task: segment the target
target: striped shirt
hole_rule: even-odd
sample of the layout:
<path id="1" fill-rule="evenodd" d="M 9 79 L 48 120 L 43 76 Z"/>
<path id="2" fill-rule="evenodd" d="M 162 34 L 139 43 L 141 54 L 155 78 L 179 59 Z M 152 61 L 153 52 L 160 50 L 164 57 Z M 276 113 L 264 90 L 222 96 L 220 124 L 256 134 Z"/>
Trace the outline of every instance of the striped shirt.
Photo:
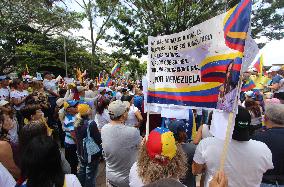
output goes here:
<path id="1" fill-rule="evenodd" d="M 74 138 L 72 137 L 71 132 L 75 130 L 74 123 L 75 119 L 75 115 L 68 114 L 65 116 L 64 123 L 64 129 L 63 129 L 65 133 L 65 143 L 70 144 L 75 144 Z"/>

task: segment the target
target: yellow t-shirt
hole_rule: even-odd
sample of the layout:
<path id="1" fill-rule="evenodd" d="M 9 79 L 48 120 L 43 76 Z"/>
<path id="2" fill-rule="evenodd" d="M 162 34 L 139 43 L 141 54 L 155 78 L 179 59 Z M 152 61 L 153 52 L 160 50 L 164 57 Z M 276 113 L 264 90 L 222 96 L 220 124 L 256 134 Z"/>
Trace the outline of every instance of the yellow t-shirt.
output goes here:
<path id="1" fill-rule="evenodd" d="M 260 90 L 264 89 L 264 86 L 262 85 L 266 85 L 270 79 L 271 78 L 266 77 L 268 76 L 263 76 L 259 74 L 257 75 L 259 76 L 253 75 L 251 75 L 250 78 L 255 84 L 256 85 L 255 89 L 260 89 Z"/>

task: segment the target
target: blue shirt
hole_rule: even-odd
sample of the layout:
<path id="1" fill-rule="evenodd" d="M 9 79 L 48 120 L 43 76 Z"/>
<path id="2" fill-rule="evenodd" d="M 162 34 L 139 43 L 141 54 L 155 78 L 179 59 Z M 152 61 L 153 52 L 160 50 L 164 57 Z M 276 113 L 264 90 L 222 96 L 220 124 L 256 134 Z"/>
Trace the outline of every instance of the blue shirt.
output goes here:
<path id="1" fill-rule="evenodd" d="M 278 180 L 280 176 L 282 181 L 284 180 L 284 132 L 284 128 L 272 128 L 264 131 L 258 132 L 254 135 L 253 135 L 252 139 L 263 142 L 264 143 L 268 146 L 272 153 L 272 157 L 274 168 L 274 169 L 269 170 L 264 174 L 263 179 L 271 179 Z"/>
<path id="2" fill-rule="evenodd" d="M 283 77 L 278 74 L 273 77 L 271 82 L 273 83 L 271 84 L 275 84 L 280 82 L 280 81 Z"/>

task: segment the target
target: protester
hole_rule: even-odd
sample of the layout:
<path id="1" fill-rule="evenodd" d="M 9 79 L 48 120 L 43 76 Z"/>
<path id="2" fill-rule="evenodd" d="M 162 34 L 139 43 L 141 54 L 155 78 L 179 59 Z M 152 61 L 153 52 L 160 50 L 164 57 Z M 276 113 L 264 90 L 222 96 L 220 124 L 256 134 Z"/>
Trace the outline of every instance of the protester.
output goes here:
<path id="1" fill-rule="evenodd" d="M 159 128 L 155 129 L 150 133 L 147 141 L 142 143 L 138 156 L 138 160 L 133 165 L 130 171 L 129 178 L 129 183 L 130 187 L 139 187 L 159 180 L 165 178 L 171 178 L 177 180 L 184 177 L 186 174 L 187 169 L 186 156 L 181 147 L 181 146 L 176 144 L 174 136 L 172 132 L 165 128 Z"/>
<path id="2" fill-rule="evenodd" d="M 80 162 L 78 174 L 78 178 L 81 183 L 84 187 L 96 187 L 96 177 L 98 170 L 101 154 L 101 138 L 100 133 L 95 122 L 90 120 L 91 108 L 86 104 L 78 104 L 78 113 L 76 117 L 76 120 L 74 124 L 75 128 L 77 148 L 77 152 Z"/>
<path id="3" fill-rule="evenodd" d="M 37 136 L 31 140 L 25 149 L 22 156 L 22 164 L 21 168 L 22 170 L 22 174 L 25 178 L 23 183 L 18 186 L 22 186 L 20 187 L 29 186 L 61 187 L 63 186 L 70 187 L 82 187 L 76 176 L 70 174 L 64 175 L 63 170 L 61 165 L 61 161 L 60 152 L 57 144 L 50 137 L 46 136 Z"/>
<path id="4" fill-rule="evenodd" d="M 59 97 L 58 91 L 57 82 L 50 73 L 46 73 L 44 77 L 43 83 L 44 87 L 44 91 L 45 90 L 48 97 L 48 101 L 50 105 L 49 111 L 48 114 L 48 124 L 52 125 L 51 126 L 55 124 L 55 122 L 53 118 L 53 114 L 56 106 L 56 101 L 58 96 Z"/>
<path id="5" fill-rule="evenodd" d="M 246 99 L 245 102 L 245 107 L 249 112 L 251 116 L 251 122 L 250 131 L 250 135 L 254 134 L 255 131 L 261 129 L 262 127 L 262 109 L 255 100 L 251 99 Z"/>
<path id="6" fill-rule="evenodd" d="M 194 187 L 196 186 L 196 182 L 195 177 L 196 176 L 192 175 L 191 166 L 193 161 L 193 157 L 195 152 L 196 147 L 197 146 L 192 143 L 193 142 L 187 143 L 187 135 L 184 121 L 172 121 L 174 122 L 169 125 L 169 130 L 173 132 L 176 142 L 179 144 L 186 155 L 187 157 L 187 163 L 188 169 L 185 177 L 179 180 L 183 183 L 183 184 L 189 187 Z"/>
<path id="7" fill-rule="evenodd" d="M 5 76 L 0 76 L 0 100 L 4 100 L 9 101 L 10 99 L 10 94 L 9 83 L 10 79 L 9 77 L 4 75 Z"/>
<path id="8" fill-rule="evenodd" d="M 257 132 L 252 138 L 252 139 L 263 142 L 268 146 L 272 153 L 272 157 L 274 169 L 269 170 L 263 175 L 261 187 L 271 186 L 275 186 L 284 187 L 284 148 L 283 150 L 284 142 L 284 104 L 268 104 L 265 111 L 264 122 L 267 129 L 264 131 Z"/>
<path id="9" fill-rule="evenodd" d="M 142 120 L 143 122 L 143 118 L 141 114 L 141 113 L 138 108 L 134 106 L 134 100 L 133 96 L 124 96 L 120 99 L 123 101 L 126 101 L 130 103 L 130 105 L 128 113 L 128 117 L 125 123 L 125 125 L 134 127 L 139 128 L 141 124 Z"/>
<path id="10" fill-rule="evenodd" d="M 124 124 L 127 118 L 128 112 L 129 103 L 117 100 L 109 104 L 108 110 L 110 115 L 111 123 L 104 125 L 101 131 L 102 142 L 102 146 L 104 151 L 104 156 L 106 163 L 106 177 L 109 186 L 129 187 L 129 172 L 131 167 L 136 160 L 139 147 L 141 140 L 139 132 L 136 128 L 125 126 Z"/>
<path id="11" fill-rule="evenodd" d="M 280 80 L 283 78 L 282 76 L 278 74 L 278 72 L 281 68 L 278 66 L 273 66 L 267 71 L 271 74 L 272 78 L 271 84 L 272 85 L 266 86 L 271 89 L 271 90 L 274 94 L 273 97 L 278 98 L 278 93 L 280 92 L 278 92 Z"/>
<path id="12" fill-rule="evenodd" d="M 40 121 L 44 123 L 48 131 L 48 135 L 50 136 L 52 134 L 53 130 L 48 125 L 45 118 L 44 119 L 44 114 L 41 109 L 41 106 L 37 104 L 33 105 L 29 104 L 31 105 L 26 105 L 21 111 L 22 115 L 24 118 L 24 124 L 26 125 L 32 122 L 35 122 Z"/>
<path id="13" fill-rule="evenodd" d="M 122 92 L 121 94 L 122 87 L 120 86 L 119 85 L 116 89 L 116 96 L 115 94 L 116 100 L 120 100 L 122 96 Z"/>
<path id="14" fill-rule="evenodd" d="M 29 95 L 27 91 L 25 90 L 23 90 L 23 82 L 21 80 L 17 79 L 13 80 L 13 82 L 15 89 L 16 90 L 11 91 L 10 95 L 11 101 L 11 103 L 13 107 L 16 111 L 16 114 L 17 120 L 19 124 L 19 128 L 20 130 L 23 125 L 23 120 L 24 120 L 20 111 L 25 105 L 25 101 L 28 95 Z"/>
<path id="15" fill-rule="evenodd" d="M 16 156 L 19 157 L 23 154 L 23 153 L 25 149 L 29 143 L 34 137 L 41 136 L 51 136 L 48 134 L 48 130 L 44 122 L 40 121 L 33 121 L 35 122 L 31 122 L 23 127 L 20 133 L 19 138 L 19 150 L 20 148 L 19 155 Z M 71 173 L 71 169 L 70 165 L 65 158 L 64 154 L 61 150 L 60 152 L 61 158 L 61 163 L 63 170 L 63 171 L 65 174 L 69 174 Z"/>
<path id="16" fill-rule="evenodd" d="M 66 159 L 69 163 L 71 167 L 71 173 L 76 175 L 77 173 L 78 160 L 76 152 L 77 150 L 76 144 L 75 129 L 74 124 L 76 117 L 75 117 L 78 112 L 77 108 L 78 102 L 79 101 L 74 100 L 70 100 L 66 102 L 65 101 L 64 106 L 66 115 L 65 116 L 63 129 L 65 133 L 65 139 L 64 143 L 65 149 L 65 157 Z"/>
<path id="17" fill-rule="evenodd" d="M 16 185 L 16 181 L 15 180 L 11 174 L 9 172 L 1 163 L 0 161 L 0 186 L 3 187 L 14 187 Z"/>
<path id="18" fill-rule="evenodd" d="M 235 125 L 231 141 L 228 146 L 227 156 L 227 160 L 225 162 L 224 171 L 228 176 L 229 186 L 236 187 L 244 186 L 248 187 L 259 186 L 263 175 L 266 171 L 273 168 L 272 157 L 271 151 L 269 149 L 264 143 L 254 140 L 250 140 L 249 131 L 249 127 L 251 122 L 251 118 L 249 113 L 244 107 L 238 106 L 238 112 L 235 119 Z M 201 174 L 205 169 L 206 175 L 205 182 L 205 186 L 209 186 L 209 180 L 213 177 L 215 173 L 219 168 L 220 160 L 222 153 L 223 149 L 224 141 L 214 137 L 204 138 L 198 145 L 194 157 L 194 161 L 192 167 L 193 174 Z"/>
<path id="19" fill-rule="evenodd" d="M 9 121 L 9 124 L 10 126 L 7 132 L 7 137 L 9 140 L 10 144 L 16 145 L 18 142 L 18 125 L 15 114 L 11 107 L 9 102 L 5 100 L 0 100 L 0 115 L 3 115 L 4 119 L 5 121 L 5 119 Z"/>
<path id="20" fill-rule="evenodd" d="M 99 130 L 101 130 L 103 126 L 111 122 L 110 118 L 109 113 L 108 108 L 107 110 L 109 104 L 109 100 L 107 99 L 100 99 L 97 103 L 96 110 L 95 121 L 97 125 Z"/>
<path id="21" fill-rule="evenodd" d="M 211 122 L 213 113 L 212 110 L 209 114 L 208 120 L 208 124 L 204 124 L 199 127 L 197 132 L 193 141 L 193 143 L 197 145 L 201 140 L 208 137 L 212 137 L 212 134 L 210 132 Z"/>
<path id="22" fill-rule="evenodd" d="M 9 139 L 8 134 L 9 130 L 13 128 L 13 124 L 11 119 L 7 115 L 0 111 L 0 161 L 9 172 L 16 178 L 20 177 L 20 171 L 18 167 L 15 163 L 14 158 L 14 152 L 12 148 L 13 144 L 11 144 Z"/>

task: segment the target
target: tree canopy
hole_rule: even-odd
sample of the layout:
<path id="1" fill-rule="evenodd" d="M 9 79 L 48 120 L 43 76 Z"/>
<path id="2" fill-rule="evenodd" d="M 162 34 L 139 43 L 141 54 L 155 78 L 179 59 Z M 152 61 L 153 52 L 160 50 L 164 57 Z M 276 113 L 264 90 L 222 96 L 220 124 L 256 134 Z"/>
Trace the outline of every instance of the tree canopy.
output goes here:
<path id="1" fill-rule="evenodd" d="M 95 76 L 103 69 L 110 70 L 117 60 L 121 61 L 124 70 L 129 71 L 132 77 L 136 76 L 141 77 L 146 71 L 146 64 L 141 62 L 137 59 L 143 55 L 147 54 L 147 44 L 148 36 L 153 36 L 176 33 L 182 31 L 224 12 L 237 4 L 241 0 L 228 0 L 226 4 L 220 0 L 140 0 L 69 0 L 69 2 L 62 0 L 2 0 L 0 3 L 0 71 L 6 73 L 14 71 L 23 71 L 26 63 L 32 72 L 38 71 L 47 67 L 52 67 L 65 68 L 64 63 L 64 39 L 66 44 L 68 68 L 70 74 L 76 66 L 82 69 L 88 69 L 91 75 Z M 284 4 L 284 0 L 254 0 L 251 24 L 253 38 L 264 38 L 268 40 L 281 40 L 284 36 L 284 16 L 283 12 Z M 80 37 L 71 36 L 67 33 L 72 29 L 81 29 L 83 19 L 88 19 L 90 33 Z M 107 54 L 98 44 L 101 40 L 107 42 L 110 47 L 115 47 L 117 51 Z M 81 12 L 71 11 L 70 10 L 74 3 L 81 8 Z M 92 40 L 85 39 L 88 34 Z M 262 47 L 263 43 L 258 45 Z"/>

